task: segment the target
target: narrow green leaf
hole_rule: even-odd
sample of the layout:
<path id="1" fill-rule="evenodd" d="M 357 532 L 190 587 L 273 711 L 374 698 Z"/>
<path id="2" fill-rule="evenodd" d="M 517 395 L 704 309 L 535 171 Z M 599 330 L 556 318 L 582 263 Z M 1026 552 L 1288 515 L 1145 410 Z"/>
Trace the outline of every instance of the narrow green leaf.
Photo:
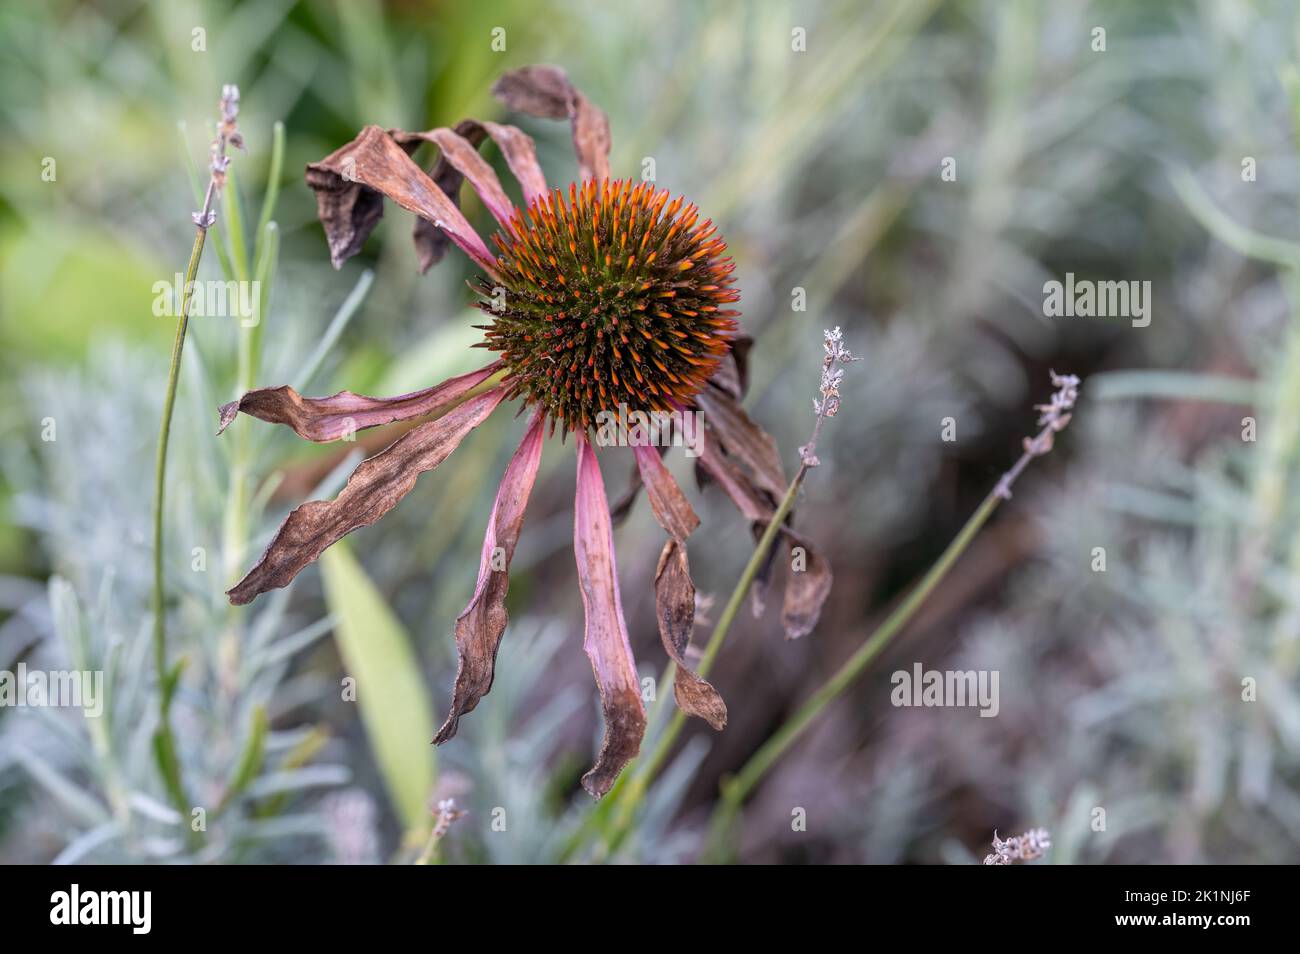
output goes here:
<path id="1" fill-rule="evenodd" d="M 260 256 L 262 252 L 260 246 L 268 224 L 272 219 L 279 195 L 282 173 L 285 138 L 285 128 L 282 122 L 278 121 L 273 125 L 272 151 L 265 192 L 257 228 L 257 239 L 259 246 L 255 251 L 255 258 Z"/>
<path id="2" fill-rule="evenodd" d="M 220 815 L 236 797 L 245 790 L 261 769 L 265 754 L 265 744 L 269 726 L 268 716 L 264 706 L 259 705 L 254 708 L 248 737 L 233 778 L 229 784 L 216 813 Z"/>
<path id="3" fill-rule="evenodd" d="M 1087 395 L 1094 400 L 1120 400 L 1140 398 L 1176 399 L 1247 405 L 1257 404 L 1261 396 L 1259 384 L 1252 379 L 1200 373 L 1158 370 L 1132 370 L 1100 373 L 1090 376 L 1087 381 Z"/>
<path id="4" fill-rule="evenodd" d="M 226 171 L 226 183 L 221 195 L 221 201 L 225 226 L 225 236 L 229 246 L 230 259 L 235 270 L 235 276 L 238 281 L 245 282 L 250 280 L 250 264 L 245 237 L 243 207 L 238 185 L 238 176 L 233 161 Z"/>
<path id="5" fill-rule="evenodd" d="M 346 545 L 340 542 L 326 551 L 320 559 L 327 606 L 338 622 L 334 632 L 348 675 L 356 679 L 356 697 L 365 729 L 395 809 L 409 832 L 427 829 L 431 818 L 427 805 L 434 779 L 434 755 L 430 741 L 433 725 L 431 704 L 407 633 Z"/>

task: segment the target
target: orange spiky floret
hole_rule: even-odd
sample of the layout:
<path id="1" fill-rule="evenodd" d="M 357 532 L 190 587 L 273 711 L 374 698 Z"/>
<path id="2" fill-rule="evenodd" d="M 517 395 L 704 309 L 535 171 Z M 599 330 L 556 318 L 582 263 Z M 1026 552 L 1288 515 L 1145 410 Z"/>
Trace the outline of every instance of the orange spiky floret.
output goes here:
<path id="1" fill-rule="evenodd" d="M 492 318 L 482 345 L 500 354 L 508 369 L 509 393 L 539 407 L 566 431 L 592 428 L 600 411 L 670 410 L 688 404 L 718 367 L 736 331 L 738 311 L 718 308 L 738 300 L 731 258 L 720 257 L 727 248 L 710 220 L 697 225 L 698 208 L 648 184 L 624 180 L 570 185 L 567 196 L 558 189 L 515 216 L 508 231 L 494 235 L 500 284 L 481 276 L 476 287 L 484 298 L 477 306 Z"/>

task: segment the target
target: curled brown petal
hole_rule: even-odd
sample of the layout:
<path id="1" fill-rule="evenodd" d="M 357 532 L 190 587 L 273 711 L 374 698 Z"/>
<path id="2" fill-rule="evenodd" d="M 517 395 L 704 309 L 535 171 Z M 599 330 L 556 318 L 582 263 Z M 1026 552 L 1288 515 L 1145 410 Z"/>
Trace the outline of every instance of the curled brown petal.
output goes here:
<path id="1" fill-rule="evenodd" d="M 729 469 L 729 479 L 721 481 L 731 488 L 728 492 L 753 521 L 753 538 L 758 542 L 776 505 L 784 495 L 787 485 L 775 441 L 744 411 L 739 402 L 745 386 L 746 347 L 730 355 L 731 361 L 720 366 L 720 371 L 730 363 L 731 376 L 720 378 L 718 374 L 710 379 L 710 387 L 697 396 L 696 403 L 704 412 L 709 423 L 709 430 L 723 452 L 713 458 L 715 468 L 724 462 Z M 781 544 L 772 546 L 754 576 L 749 593 L 753 617 L 763 616 L 776 562 L 786 541 L 782 539 Z"/>
<path id="2" fill-rule="evenodd" d="M 434 387 L 391 398 L 376 398 L 344 391 L 328 397 L 304 398 L 290 386 L 256 389 L 221 407 L 218 434 L 222 433 L 241 411 L 265 422 L 288 425 L 301 437 L 317 443 L 339 440 L 361 430 L 422 416 L 452 405 L 502 366 L 498 360 L 482 369 L 450 379 Z"/>
<path id="3" fill-rule="evenodd" d="M 655 448 L 637 445 L 634 450 L 640 475 L 656 519 L 670 536 L 660 556 L 655 579 L 655 596 L 660 636 L 666 651 L 677 667 L 674 683 L 674 696 L 681 711 L 704 718 L 716 731 L 726 727 L 726 706 L 715 688 L 696 674 L 684 660 L 694 628 L 696 590 L 689 572 L 686 539 L 699 524 L 699 519 Z"/>
<path id="4" fill-rule="evenodd" d="M 515 126 L 484 121 L 480 125 L 485 129 L 501 151 L 509 168 L 521 187 L 526 204 L 531 204 L 549 193 L 545 177 L 537 158 L 533 139 Z"/>
<path id="5" fill-rule="evenodd" d="M 323 159 L 307 166 L 307 182 L 316 193 L 319 217 L 325 230 L 335 268 L 359 251 L 382 214 L 382 195 L 435 225 L 490 275 L 497 276 L 494 260 L 486 246 L 450 197 L 413 161 L 407 153 L 383 128 L 367 125 L 355 139 Z"/>
<path id="6" fill-rule="evenodd" d="M 460 716 L 474 709 L 493 684 L 495 662 L 501 639 L 509 619 L 505 604 L 509 581 L 508 570 L 521 532 L 527 503 L 538 471 L 543 443 L 543 417 L 536 414 L 509 464 L 499 486 L 484 540 L 476 588 L 468 605 L 456 620 L 455 636 L 459 659 L 452 704 L 447 718 L 433 741 L 439 745 L 456 735 Z"/>
<path id="7" fill-rule="evenodd" d="M 833 575 L 828 561 L 803 536 L 787 528 L 783 534 L 791 546 L 789 567 L 787 573 L 782 612 L 782 622 L 787 639 L 798 639 L 810 633 L 815 626 L 833 583 Z"/>
<path id="8" fill-rule="evenodd" d="M 509 108 L 540 117 L 556 119 L 568 118 L 571 124 L 574 146 L 583 179 L 606 180 L 610 175 L 608 159 L 611 140 L 607 116 L 571 84 L 565 72 L 558 67 L 547 65 L 532 65 L 502 74 L 493 87 L 493 94 Z"/>
<path id="9" fill-rule="evenodd" d="M 590 659 L 600 694 L 605 727 L 603 741 L 595 764 L 582 778 L 583 787 L 597 799 L 607 793 L 628 761 L 637 755 L 646 727 L 646 716 L 621 604 L 607 498 L 595 452 L 587 440 L 580 436 L 577 442 L 577 476 L 574 547 L 584 607 L 585 623 L 584 648 Z"/>
<path id="10" fill-rule="evenodd" d="M 747 335 L 737 335 L 731 342 L 730 349 L 708 381 L 709 386 L 720 389 L 725 393 L 738 400 L 744 396 L 748 381 L 748 354 L 754 340 Z"/>
<path id="11" fill-rule="evenodd" d="M 440 465 L 466 435 L 492 412 L 505 396 L 505 389 L 499 386 L 460 405 L 440 418 L 414 427 L 385 450 L 361 463 L 343 490 L 333 501 L 308 501 L 289 514 L 254 567 L 227 594 L 232 604 L 246 604 L 263 592 L 288 585 L 297 574 L 328 547 L 353 530 L 372 524 L 390 510 L 412 489 L 419 475 Z"/>
<path id="12" fill-rule="evenodd" d="M 674 697 L 679 708 L 685 713 L 703 718 L 715 731 L 723 731 L 727 722 L 727 710 L 723 700 L 715 688 L 691 669 L 684 659 L 694 627 L 696 591 L 690 575 L 685 544 L 671 536 L 662 550 L 656 573 L 655 590 L 656 609 L 661 639 L 666 651 L 677 667 L 674 679 Z"/>

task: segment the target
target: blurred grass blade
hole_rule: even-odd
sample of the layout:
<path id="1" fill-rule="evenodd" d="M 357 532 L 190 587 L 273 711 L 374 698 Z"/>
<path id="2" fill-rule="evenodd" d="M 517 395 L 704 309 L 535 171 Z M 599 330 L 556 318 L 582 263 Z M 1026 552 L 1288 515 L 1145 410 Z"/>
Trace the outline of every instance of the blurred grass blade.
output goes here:
<path id="1" fill-rule="evenodd" d="M 320 559 L 327 606 L 338 622 L 334 634 L 348 674 L 356 679 L 356 697 L 365 729 L 394 808 L 408 831 L 421 831 L 431 822 L 427 804 L 434 778 L 434 756 L 430 740 L 434 724 L 431 706 L 409 638 L 395 615 L 345 544 L 339 543 L 324 552 Z"/>
<path id="2" fill-rule="evenodd" d="M 262 768 L 265 755 L 265 746 L 269 725 L 266 708 L 260 704 L 253 709 L 249 734 L 234 775 L 217 809 L 219 816 L 239 794 L 246 790 Z"/>
<path id="3" fill-rule="evenodd" d="M 272 150 L 265 193 L 256 231 L 258 246 L 255 250 L 255 258 L 260 256 L 262 251 L 260 244 L 273 215 L 278 199 L 282 174 L 285 139 L 285 128 L 282 122 L 278 121 L 273 125 Z"/>
<path id="4" fill-rule="evenodd" d="M 1251 379 L 1198 373 L 1155 370 L 1137 370 L 1100 373 L 1091 376 L 1088 382 L 1089 397 L 1096 400 L 1116 400 L 1147 398 L 1193 400 L 1231 404 L 1254 405 L 1260 400 L 1260 388 L 1256 381 Z"/>
<path id="5" fill-rule="evenodd" d="M 1288 267 L 1300 266 L 1300 246 L 1291 241 L 1261 234 L 1237 223 L 1220 208 L 1191 173 L 1183 168 L 1175 168 L 1170 173 L 1170 180 L 1179 197 L 1188 210 L 1205 229 L 1220 241 L 1247 257 Z"/>
<path id="6" fill-rule="evenodd" d="M 368 269 L 363 271 L 356 284 L 341 305 L 331 321 L 319 343 L 298 373 L 293 383 L 296 390 L 304 389 L 321 365 L 329 352 L 363 301 L 374 279 L 374 272 Z"/>
<path id="7" fill-rule="evenodd" d="M 13 754 L 15 761 L 24 768 L 31 778 L 41 786 L 71 815 L 89 828 L 108 823 L 111 819 L 108 811 L 94 796 L 68 778 L 41 757 L 20 747 L 15 747 Z"/>

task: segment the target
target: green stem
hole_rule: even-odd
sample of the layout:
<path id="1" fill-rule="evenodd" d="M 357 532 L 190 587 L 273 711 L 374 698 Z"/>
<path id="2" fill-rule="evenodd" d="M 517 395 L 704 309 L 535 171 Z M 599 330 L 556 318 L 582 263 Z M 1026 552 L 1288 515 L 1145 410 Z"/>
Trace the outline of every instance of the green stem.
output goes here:
<path id="1" fill-rule="evenodd" d="M 1003 498 L 996 488 L 988 495 L 915 588 L 888 616 L 863 644 L 809 700 L 772 736 L 753 755 L 734 778 L 724 783 L 722 801 L 714 813 L 703 858 L 717 860 L 723 856 L 723 844 L 745 800 L 756 785 L 827 706 L 849 687 L 885 647 L 910 621 L 988 520 Z"/>
<path id="2" fill-rule="evenodd" d="M 153 634 L 154 663 L 159 686 L 159 726 L 155 741 L 155 749 L 166 786 L 173 801 L 183 813 L 188 812 L 170 720 L 170 706 L 179 672 L 169 672 L 167 666 L 165 619 L 164 568 L 164 511 L 166 468 L 170 430 L 177 390 L 183 348 L 188 325 L 191 292 L 204 246 L 207 229 L 198 227 L 180 295 L 180 312 L 175 334 L 157 448 L 153 521 L 154 541 Z"/>

